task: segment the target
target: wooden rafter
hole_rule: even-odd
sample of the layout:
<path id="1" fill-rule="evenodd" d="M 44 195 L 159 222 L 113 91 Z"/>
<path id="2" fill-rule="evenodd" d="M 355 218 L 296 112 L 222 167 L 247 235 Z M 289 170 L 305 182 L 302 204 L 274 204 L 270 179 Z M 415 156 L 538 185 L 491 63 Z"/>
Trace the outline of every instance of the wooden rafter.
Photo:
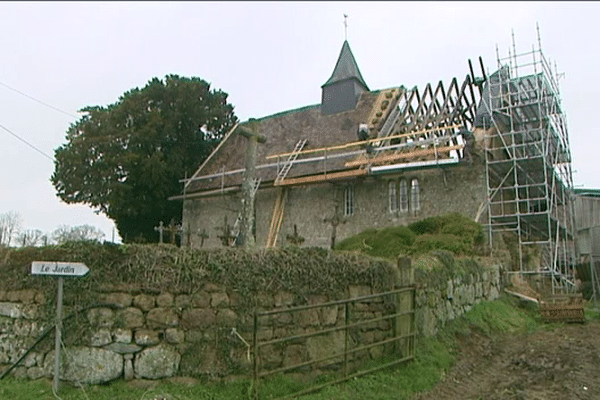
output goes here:
<path id="1" fill-rule="evenodd" d="M 461 150 L 465 145 L 452 145 L 454 146 L 434 147 L 436 148 L 416 150 L 405 153 L 396 153 L 378 156 L 370 159 L 360 159 L 344 163 L 346 167 L 354 167 L 369 164 L 378 164 L 392 161 L 396 161 L 400 159 L 406 159 L 435 154 L 443 154 L 448 153 L 453 150 Z"/>
<path id="2" fill-rule="evenodd" d="M 331 173 L 313 175 L 302 177 L 286 179 L 279 183 L 277 186 L 287 186 L 303 184 L 310 183 L 317 183 L 321 182 L 337 180 L 342 179 L 353 177 L 363 176 L 367 174 L 367 170 L 363 169 L 352 169 L 354 170 L 343 171 Z"/>

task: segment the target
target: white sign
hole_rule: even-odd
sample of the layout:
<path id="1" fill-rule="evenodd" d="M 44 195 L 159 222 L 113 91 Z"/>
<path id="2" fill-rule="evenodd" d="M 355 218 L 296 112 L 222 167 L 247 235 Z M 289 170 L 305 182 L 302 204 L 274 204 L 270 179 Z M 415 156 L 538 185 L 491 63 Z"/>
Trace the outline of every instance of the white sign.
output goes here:
<path id="1" fill-rule="evenodd" d="M 64 277 L 82 277 L 89 273 L 89 269 L 84 263 L 68 262 L 40 261 L 33 261 L 31 267 L 31 275 L 40 275 Z"/>

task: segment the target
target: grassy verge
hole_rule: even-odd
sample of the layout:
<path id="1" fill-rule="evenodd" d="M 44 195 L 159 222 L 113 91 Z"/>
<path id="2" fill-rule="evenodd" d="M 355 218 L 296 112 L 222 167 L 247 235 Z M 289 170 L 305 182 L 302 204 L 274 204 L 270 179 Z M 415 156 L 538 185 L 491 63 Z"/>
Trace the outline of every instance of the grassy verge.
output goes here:
<path id="1" fill-rule="evenodd" d="M 329 387 L 319 392 L 300 397 L 305 400 L 342 400 L 359 399 L 396 400 L 409 399 L 416 393 L 432 388 L 455 361 L 457 346 L 456 335 L 467 335 L 473 330 L 491 337 L 502 334 L 521 333 L 532 332 L 543 327 L 552 328 L 541 324 L 536 310 L 517 307 L 517 302 L 510 299 L 504 299 L 478 304 L 462 317 L 447 324 L 444 330 L 434 338 L 420 338 L 417 344 L 415 361 L 352 380 L 345 383 Z M 88 387 L 84 390 L 63 385 L 58 396 L 63 400 L 110 400 L 114 399 L 125 400 L 212 400 L 249 399 L 250 382 L 242 380 L 234 382 L 187 386 L 179 384 L 162 383 L 151 389 L 135 388 L 121 381 L 109 385 Z M 23 400 L 46 400 L 55 399 L 49 379 L 31 382 L 11 379 L 0 380 L 0 399 Z M 279 377 L 264 383 L 261 387 L 261 399 L 267 399 L 282 396 L 304 389 L 306 385 L 287 378 Z M 597 314 L 586 310 L 586 314 L 591 318 L 598 318 Z M 320 377 L 321 382 L 332 377 Z"/>

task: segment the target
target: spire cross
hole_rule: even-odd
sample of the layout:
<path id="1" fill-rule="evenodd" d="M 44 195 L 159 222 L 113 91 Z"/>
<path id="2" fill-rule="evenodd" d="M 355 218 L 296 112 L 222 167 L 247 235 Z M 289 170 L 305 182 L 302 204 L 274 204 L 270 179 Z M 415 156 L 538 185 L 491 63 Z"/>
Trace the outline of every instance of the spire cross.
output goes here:
<path id="1" fill-rule="evenodd" d="M 345 40 L 347 40 L 347 23 L 348 15 L 346 14 L 344 14 L 344 18 L 345 34 Z"/>

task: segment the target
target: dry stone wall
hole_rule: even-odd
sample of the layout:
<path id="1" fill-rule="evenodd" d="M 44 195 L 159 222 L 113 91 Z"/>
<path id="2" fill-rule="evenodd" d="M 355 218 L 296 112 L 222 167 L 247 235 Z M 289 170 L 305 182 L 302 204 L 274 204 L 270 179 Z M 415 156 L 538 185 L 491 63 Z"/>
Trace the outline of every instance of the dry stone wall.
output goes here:
<path id="1" fill-rule="evenodd" d="M 474 305 L 484 301 L 496 300 L 500 295 L 501 285 L 500 265 L 495 265 L 477 272 L 462 274 L 455 274 L 444 279 L 433 279 L 417 281 L 416 302 L 416 324 L 420 334 L 427 337 L 433 336 L 443 327 L 445 323 L 459 317 L 472 309 Z"/>
<path id="2" fill-rule="evenodd" d="M 146 290 L 136 285 L 105 285 L 97 294 L 98 304 L 112 304 L 113 307 L 95 307 L 84 312 L 65 325 L 64 338 L 67 346 L 62 359 L 61 378 L 66 381 L 97 384 L 120 378 L 160 379 L 175 376 L 216 377 L 246 375 L 251 372 L 250 344 L 253 336 L 253 315 L 241 295 L 221 284 L 207 282 L 193 291 L 175 293 Z M 479 302 L 499 297 L 500 281 L 499 269 L 495 267 L 478 273 L 450 277 L 444 281 L 418 281 L 416 296 L 416 324 L 420 333 L 426 336 L 434 335 L 445 322 L 461 315 Z M 29 290 L 0 291 L 0 372 L 5 370 L 22 356 L 49 325 L 43 317 L 50 309 L 41 291 Z M 258 340 L 265 341 L 342 325 L 346 319 L 343 307 L 332 306 L 322 309 L 310 309 L 292 315 L 285 314 L 259 319 Z M 272 369 L 284 367 L 323 357 L 328 351 L 341 351 L 344 345 L 343 332 L 332 332 L 327 336 L 310 338 L 280 346 L 275 345 L 262 348 L 259 357 L 261 368 Z M 351 285 L 335 298 L 317 294 L 302 298 L 285 291 L 261 291 L 253 294 L 259 311 L 305 304 L 313 304 L 371 294 L 375 289 L 365 285 Z M 34 379 L 53 376 L 54 358 L 52 333 L 11 372 L 16 377 Z M 353 336 L 354 345 L 365 345 L 391 336 L 392 324 L 388 321 L 380 321 L 362 329 Z M 372 300 L 356 304 L 353 313 L 355 321 L 383 316 L 386 312 L 383 300 Z M 374 347 L 358 356 L 363 359 L 377 359 L 386 350 L 382 347 Z"/>

